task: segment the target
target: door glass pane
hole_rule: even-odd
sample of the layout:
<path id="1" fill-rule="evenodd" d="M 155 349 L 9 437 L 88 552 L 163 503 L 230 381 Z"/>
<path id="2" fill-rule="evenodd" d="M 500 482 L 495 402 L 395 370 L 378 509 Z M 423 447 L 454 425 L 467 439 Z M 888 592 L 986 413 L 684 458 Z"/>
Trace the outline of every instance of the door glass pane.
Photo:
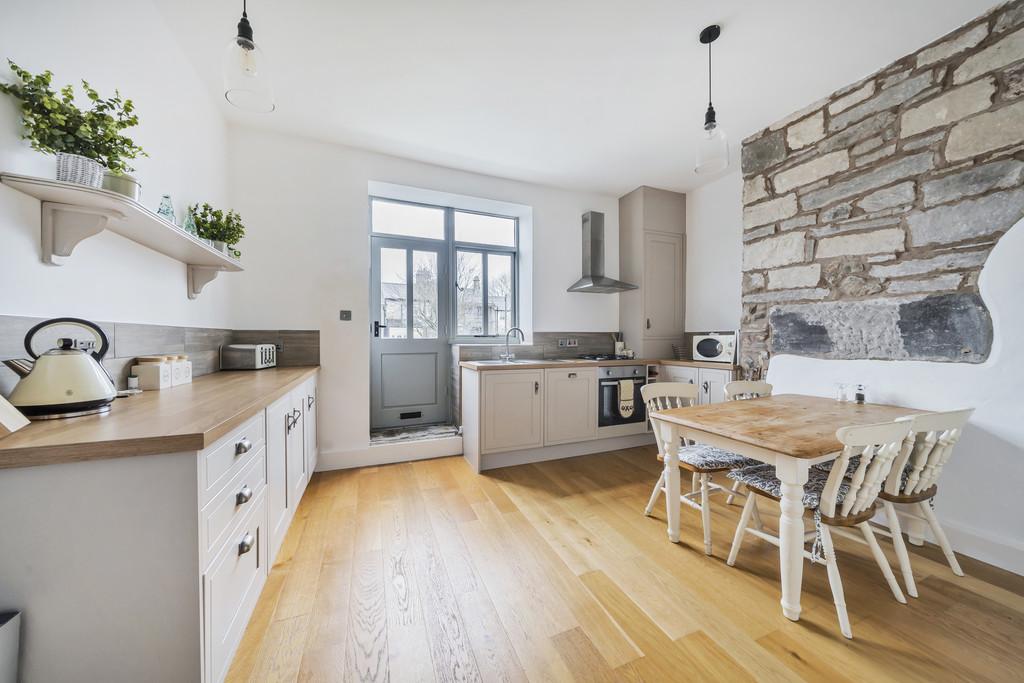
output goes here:
<path id="1" fill-rule="evenodd" d="M 513 325 L 512 315 L 513 305 L 512 274 L 512 258 L 510 254 L 488 254 L 488 334 L 495 335 L 504 335 Z"/>
<path id="2" fill-rule="evenodd" d="M 454 212 L 454 241 L 505 246 L 515 246 L 515 232 L 516 223 L 515 219 L 470 213 Z"/>
<path id="3" fill-rule="evenodd" d="M 396 339 L 407 339 L 407 253 L 406 249 L 380 248 L 380 279 L 381 323 L 388 326 L 381 330 L 381 337 Z"/>
<path id="4" fill-rule="evenodd" d="M 444 240 L 444 208 L 428 207 L 374 199 L 371 204 L 371 228 L 373 232 L 414 237 Z"/>
<path id="5" fill-rule="evenodd" d="M 457 334 L 468 336 L 484 334 L 483 325 L 483 295 L 482 272 L 482 254 L 478 253 L 458 251 L 456 257 L 456 282 Z"/>
<path id="6" fill-rule="evenodd" d="M 438 339 L 439 320 L 438 303 L 438 253 L 431 251 L 413 251 L 413 317 L 412 321 L 413 337 L 417 339 Z"/>

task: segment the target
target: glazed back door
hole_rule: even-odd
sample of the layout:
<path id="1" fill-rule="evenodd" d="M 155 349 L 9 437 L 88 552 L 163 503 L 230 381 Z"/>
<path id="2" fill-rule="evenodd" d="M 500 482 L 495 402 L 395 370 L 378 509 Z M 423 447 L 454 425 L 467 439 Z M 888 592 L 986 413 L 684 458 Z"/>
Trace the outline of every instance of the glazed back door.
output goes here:
<path id="1" fill-rule="evenodd" d="M 447 422 L 449 418 L 448 379 L 450 360 L 450 348 L 447 343 L 448 299 L 444 285 L 447 281 L 447 251 L 444 243 L 433 240 L 373 235 L 371 243 L 371 428 L 378 428 Z"/>

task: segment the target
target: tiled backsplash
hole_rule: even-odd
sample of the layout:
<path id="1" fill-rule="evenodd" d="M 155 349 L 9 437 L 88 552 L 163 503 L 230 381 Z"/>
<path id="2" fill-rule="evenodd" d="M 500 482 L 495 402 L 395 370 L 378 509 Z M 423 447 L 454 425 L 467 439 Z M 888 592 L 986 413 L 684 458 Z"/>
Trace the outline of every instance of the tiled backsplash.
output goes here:
<path id="1" fill-rule="evenodd" d="M 126 387 L 128 373 L 135 358 L 144 355 L 181 353 L 188 355 L 193 364 L 193 376 L 201 376 L 219 371 L 219 347 L 231 343 L 274 343 L 279 345 L 278 366 L 303 366 L 319 364 L 319 330 L 235 330 L 216 328 L 180 327 L 142 324 L 97 322 L 110 341 L 110 347 L 102 363 L 119 388 Z M 28 317 L 0 315 L 0 359 L 25 358 L 24 337 L 29 329 L 45 319 Z M 8 395 L 16 382 L 17 376 L 5 367 L 0 366 L 0 394 Z"/>

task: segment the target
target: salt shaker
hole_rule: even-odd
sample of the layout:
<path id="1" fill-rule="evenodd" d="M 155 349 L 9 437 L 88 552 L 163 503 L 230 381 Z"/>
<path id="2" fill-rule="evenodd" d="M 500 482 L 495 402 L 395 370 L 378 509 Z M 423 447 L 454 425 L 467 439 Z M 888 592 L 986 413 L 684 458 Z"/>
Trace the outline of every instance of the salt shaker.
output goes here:
<path id="1" fill-rule="evenodd" d="M 847 402 L 849 399 L 848 389 L 848 385 L 840 382 L 835 384 L 836 392 L 835 397 L 838 402 Z"/>
<path id="2" fill-rule="evenodd" d="M 864 404 L 866 399 L 866 386 L 863 384 L 857 384 L 854 397 L 857 404 Z"/>

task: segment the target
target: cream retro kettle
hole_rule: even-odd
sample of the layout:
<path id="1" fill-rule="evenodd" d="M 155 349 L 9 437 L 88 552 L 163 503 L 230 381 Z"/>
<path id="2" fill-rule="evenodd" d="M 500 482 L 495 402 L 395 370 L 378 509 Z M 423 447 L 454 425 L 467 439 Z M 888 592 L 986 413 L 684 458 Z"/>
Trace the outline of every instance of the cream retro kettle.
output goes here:
<path id="1" fill-rule="evenodd" d="M 21 378 L 9 397 L 9 401 L 30 419 L 39 420 L 107 412 L 116 396 L 116 389 L 108 374 L 99 362 L 109 349 L 109 342 L 103 331 L 95 324 L 85 320 L 65 317 L 48 320 L 33 327 L 26 335 L 24 346 L 34 361 L 20 360 L 5 361 L 5 365 L 15 371 Z M 55 348 L 39 353 L 33 343 L 45 331 L 52 327 L 79 327 L 94 338 L 86 341 L 68 337 L 59 337 Z"/>

